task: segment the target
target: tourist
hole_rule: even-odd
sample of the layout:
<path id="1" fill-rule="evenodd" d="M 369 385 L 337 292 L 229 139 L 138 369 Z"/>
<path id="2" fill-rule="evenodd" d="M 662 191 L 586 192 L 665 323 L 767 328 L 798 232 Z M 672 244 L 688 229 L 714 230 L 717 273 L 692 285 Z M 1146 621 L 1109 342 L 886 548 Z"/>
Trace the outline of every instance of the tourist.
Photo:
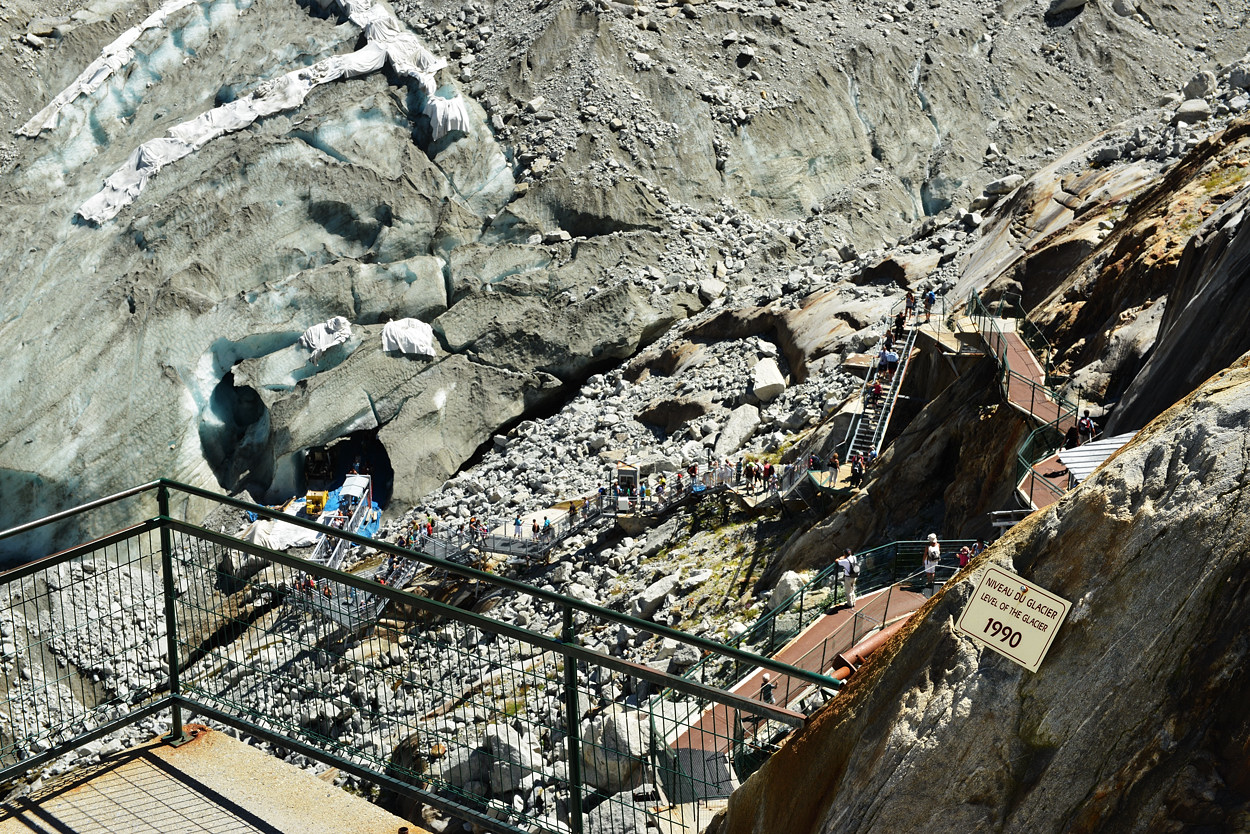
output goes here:
<path id="1" fill-rule="evenodd" d="M 899 365 L 900 358 L 898 353 L 891 349 L 886 349 L 885 356 L 886 370 L 887 380 L 892 381 Z"/>
<path id="2" fill-rule="evenodd" d="M 845 599 L 846 604 L 854 607 L 856 600 L 855 586 L 860 570 L 859 558 L 854 555 L 849 548 L 843 550 L 843 556 L 836 561 L 841 572 Z"/>
<path id="3" fill-rule="evenodd" d="M 902 342 L 905 330 L 905 315 L 903 311 L 900 311 L 896 316 L 894 322 L 895 339 Z"/>
<path id="4" fill-rule="evenodd" d="M 832 473 L 831 484 L 835 487 L 839 476 L 840 462 L 840 458 L 836 451 L 829 457 L 829 467 Z"/>
<path id="5" fill-rule="evenodd" d="M 743 461 L 740 457 L 736 462 L 735 469 L 735 485 L 741 485 L 743 472 Z"/>
<path id="6" fill-rule="evenodd" d="M 916 300 L 914 295 L 910 290 L 906 293 L 905 304 L 906 317 L 914 319 L 916 313 Z"/>
<path id="7" fill-rule="evenodd" d="M 936 297 L 934 291 L 931 289 L 924 294 L 924 304 L 926 319 L 926 324 L 930 321 L 932 309 L 936 301 Z"/>
<path id="8" fill-rule="evenodd" d="M 880 379 L 875 380 L 871 389 L 870 398 L 870 407 L 875 408 L 879 405 L 881 398 L 883 394 L 883 390 Z"/>
<path id="9" fill-rule="evenodd" d="M 1095 425 L 1090 416 L 1090 411 L 1087 409 L 1083 411 L 1083 415 L 1077 422 L 1077 426 L 1080 444 L 1083 445 L 1092 441 L 1095 433 Z"/>
<path id="10" fill-rule="evenodd" d="M 539 524 L 536 518 L 532 522 L 531 533 L 532 531 L 532 540 L 538 540 L 540 533 L 540 529 Z"/>
<path id="11" fill-rule="evenodd" d="M 974 559 L 978 556 L 985 550 L 987 546 L 983 538 L 978 538 L 976 542 L 971 549 L 970 554 L 970 559 Z"/>
<path id="12" fill-rule="evenodd" d="M 514 519 L 514 535 L 517 539 L 522 537 L 522 522 L 521 518 L 518 513 Z"/>
<path id="13" fill-rule="evenodd" d="M 928 542 L 924 554 L 923 567 L 925 575 L 926 588 L 931 591 L 934 589 L 936 568 L 940 560 L 941 552 L 936 534 L 930 533 L 928 537 Z"/>
<path id="14" fill-rule="evenodd" d="M 967 566 L 971 559 L 971 552 L 969 546 L 962 546 L 958 552 L 958 564 L 961 569 Z"/>
<path id="15" fill-rule="evenodd" d="M 769 673 L 764 673 L 760 687 L 760 700 L 768 704 L 775 704 L 775 693 L 776 685 L 771 681 L 771 677 Z"/>

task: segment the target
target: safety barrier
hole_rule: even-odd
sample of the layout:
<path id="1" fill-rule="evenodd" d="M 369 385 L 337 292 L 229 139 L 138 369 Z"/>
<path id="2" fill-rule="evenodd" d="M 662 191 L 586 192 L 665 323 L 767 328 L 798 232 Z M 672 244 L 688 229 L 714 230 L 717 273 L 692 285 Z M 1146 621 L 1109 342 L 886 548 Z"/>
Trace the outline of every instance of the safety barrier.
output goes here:
<path id="1" fill-rule="evenodd" d="M 1005 335 L 997 323 L 997 316 L 990 313 L 978 295 L 974 292 L 969 295 L 968 312 L 1000 367 L 1000 384 L 1004 398 L 1012 403 L 1011 392 L 1013 383 L 1027 391 L 1027 397 L 1017 397 L 1014 404 L 1042 423 L 1025 440 L 1017 451 L 1016 486 L 1023 494 L 1032 496 L 1034 486 L 1040 486 L 1058 498 L 1066 491 L 1036 472 L 1033 466 L 1054 454 L 1063 445 L 1064 433 L 1060 428 L 1064 423 L 1076 420 L 1077 406 L 1056 391 L 1011 367 Z M 1025 322 L 1034 329 L 1046 352 L 1043 368 L 1045 378 L 1049 380 L 1050 347 L 1035 325 L 1027 321 L 1021 309 L 1019 322 Z M 1054 416 L 1048 419 L 1042 415 L 1053 410 Z M 1026 346 L 1032 347 L 1022 333 Z M 1006 302 L 1000 302 L 999 312 Z"/>
<path id="2" fill-rule="evenodd" d="M 494 831 L 603 832 L 653 823 L 668 830 L 701 831 L 710 817 L 703 800 L 724 796 L 771 752 L 786 729 L 802 722 L 804 714 L 608 655 L 593 648 L 597 635 L 629 631 L 635 640 L 661 638 L 831 692 L 839 684 L 827 677 L 482 571 L 169 481 L 157 481 L 3 533 L 0 541 L 17 548 L 52 528 L 71 527 L 96 510 L 143 519 L 130 527 L 0 574 L 0 657 L 10 688 L 0 698 L 0 783 L 155 713 L 170 712 L 171 742 L 180 741 L 184 712 L 193 712 L 273 745 L 280 755 L 306 756 Z M 170 505 L 194 499 L 338 536 L 385 557 L 411 558 L 455 578 L 471 600 L 491 599 L 500 608 L 523 595 L 553 631 L 529 629 L 518 617 L 494 618 L 268 549 L 172 517 Z M 355 604 L 366 595 L 385 600 L 391 615 L 379 626 L 371 607 Z"/>
<path id="3" fill-rule="evenodd" d="M 728 641 L 727 645 L 757 653 L 771 655 L 786 645 L 816 620 L 846 603 L 841 571 L 835 560 L 815 575 L 798 590 L 766 611 L 745 631 Z M 888 609 L 889 595 L 897 588 L 914 584 L 922 573 L 923 554 L 928 541 L 902 540 L 888 543 L 859 553 L 860 574 L 856 582 L 856 596 L 862 597 L 884 589 L 887 593 L 886 604 Z M 744 666 L 727 660 L 707 658 L 686 674 L 709 685 L 726 686 L 742 677 L 745 672 Z M 875 627 L 864 621 L 846 635 L 848 642 L 828 643 L 824 656 L 809 658 L 801 668 L 826 674 L 833 656 L 851 646 Z M 974 545 L 973 540 L 941 540 L 943 561 L 949 566 L 960 547 Z"/>

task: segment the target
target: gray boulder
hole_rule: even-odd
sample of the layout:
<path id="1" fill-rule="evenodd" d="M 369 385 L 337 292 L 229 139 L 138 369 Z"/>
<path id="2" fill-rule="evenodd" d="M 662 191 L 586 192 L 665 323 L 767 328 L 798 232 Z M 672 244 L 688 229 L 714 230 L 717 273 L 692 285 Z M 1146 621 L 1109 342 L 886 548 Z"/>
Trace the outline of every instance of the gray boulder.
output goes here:
<path id="1" fill-rule="evenodd" d="M 1211 117 L 1212 113 L 1210 104 L 1203 99 L 1197 98 L 1183 101 L 1171 119 L 1174 124 L 1192 124 L 1204 121 Z"/>
<path id="2" fill-rule="evenodd" d="M 530 737 L 522 734 L 505 724 L 490 724 L 484 731 L 483 740 L 492 757 L 488 776 L 492 791 L 496 794 L 505 793 L 516 789 L 524 778 L 545 767 L 540 746 Z"/>
<path id="3" fill-rule="evenodd" d="M 752 371 L 752 394 L 762 402 L 770 401 L 786 390 L 786 384 L 775 359 L 769 358 L 764 358 L 755 365 Z"/>
<path id="4" fill-rule="evenodd" d="M 984 193 L 988 195 L 1005 195 L 1010 193 L 1020 186 L 1024 181 L 1024 176 L 1017 174 L 1012 174 L 990 182 L 984 188 Z"/>
<path id="5" fill-rule="evenodd" d="M 1214 92 L 1217 86 L 1217 80 L 1215 74 L 1209 70 L 1203 70 L 1192 77 L 1184 86 L 1182 90 L 1186 99 L 1199 99 L 1208 97 Z"/>
<path id="6" fill-rule="evenodd" d="M 644 809 L 628 799 L 613 797 L 595 807 L 586 817 L 586 830 L 595 832 L 595 834 L 647 834 L 647 815 Z"/>
<path id="7" fill-rule="evenodd" d="M 647 755 L 650 732 L 640 712 L 616 705 L 584 726 L 582 752 L 583 776 L 587 784 L 609 793 L 616 793 L 633 786 L 639 781 L 644 760 Z"/>
<path id="8" fill-rule="evenodd" d="M 775 609 L 797 592 L 805 585 L 809 577 L 794 571 L 785 571 L 778 581 L 769 600 L 769 609 Z"/>
<path id="9" fill-rule="evenodd" d="M 631 602 L 633 609 L 634 616 L 648 620 L 656 611 L 666 596 L 675 589 L 679 581 L 679 575 L 671 574 L 656 581 L 634 597 Z"/>
<path id="10" fill-rule="evenodd" d="M 717 438 L 714 450 L 716 457 L 726 457 L 735 454 L 754 434 L 760 423 L 760 415 L 757 407 L 750 404 L 744 404 L 733 410 Z"/>

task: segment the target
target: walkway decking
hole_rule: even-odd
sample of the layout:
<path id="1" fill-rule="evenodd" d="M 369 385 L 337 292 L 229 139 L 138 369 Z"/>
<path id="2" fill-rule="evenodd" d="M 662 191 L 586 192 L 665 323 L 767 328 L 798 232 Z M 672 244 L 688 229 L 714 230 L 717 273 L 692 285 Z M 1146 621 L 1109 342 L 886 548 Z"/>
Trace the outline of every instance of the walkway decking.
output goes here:
<path id="1" fill-rule="evenodd" d="M 1052 423 L 1064 416 L 1057 426 L 1062 433 L 1075 424 L 1075 416 L 1063 414 L 1061 407 L 1050 397 L 1045 394 L 1046 375 L 1040 364 L 1019 334 L 1013 331 L 1003 332 L 1009 368 L 1027 379 L 1022 379 L 1014 375 L 1008 380 L 1008 401 L 1033 416 L 1041 423 Z"/>
<path id="2" fill-rule="evenodd" d="M 1067 469 L 1059 459 L 1059 451 L 1031 466 L 1031 471 L 1020 485 L 1021 492 L 1028 496 L 1034 507 L 1041 509 L 1056 503 L 1067 489 Z"/>
<path id="3" fill-rule="evenodd" d="M 30 834 L 34 832 L 65 834 L 307 834 L 393 834 L 406 828 L 412 834 L 425 831 L 315 776 L 220 733 L 189 725 L 197 737 L 179 748 L 170 747 L 157 740 L 129 751 L 118 753 L 93 766 L 80 768 L 44 784 L 30 795 L 0 805 L 0 834 Z"/>
<path id="4" fill-rule="evenodd" d="M 992 353 L 1011 372 L 1006 374 L 1005 386 L 1007 402 L 1044 425 L 1053 425 L 1059 434 L 1064 434 L 1076 424 L 1076 414 L 1070 405 L 1066 408 L 1058 402 L 1047 386 L 1046 371 L 1016 329 L 1014 320 L 990 318 L 994 338 L 983 334 Z M 1036 509 L 1047 507 L 1057 502 L 1066 490 L 1067 483 L 1063 467 L 1053 454 L 1033 464 L 1018 486 L 1018 492 Z"/>
<path id="5" fill-rule="evenodd" d="M 895 586 L 892 591 L 888 588 L 860 597 L 853 608 L 847 607 L 819 617 L 780 650 L 772 655 L 773 659 L 811 671 L 822 673 L 828 672 L 838 654 L 851 648 L 854 643 L 863 638 L 870 625 L 874 627 L 918 610 L 928 599 L 923 595 Z M 726 705 L 718 705 L 704 712 L 672 745 L 675 749 L 690 748 L 721 752 L 728 752 L 734 733 L 734 711 Z M 813 685 L 774 673 L 772 682 L 776 685 L 774 699 L 780 707 L 792 702 Z M 764 670 L 756 668 L 729 690 L 733 693 L 759 699 Z M 866 621 L 864 627 L 853 632 L 849 625 L 857 613 Z"/>

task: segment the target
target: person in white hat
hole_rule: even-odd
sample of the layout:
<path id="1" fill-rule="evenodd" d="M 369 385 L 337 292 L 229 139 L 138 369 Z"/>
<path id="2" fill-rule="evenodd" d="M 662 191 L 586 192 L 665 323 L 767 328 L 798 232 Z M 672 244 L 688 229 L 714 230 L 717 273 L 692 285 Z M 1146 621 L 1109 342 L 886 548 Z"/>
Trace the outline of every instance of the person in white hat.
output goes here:
<path id="1" fill-rule="evenodd" d="M 923 564 L 925 574 L 926 588 L 931 591 L 934 589 L 936 568 L 940 560 L 941 552 L 936 534 L 932 533 L 928 535 L 928 544 L 925 550 Z"/>

